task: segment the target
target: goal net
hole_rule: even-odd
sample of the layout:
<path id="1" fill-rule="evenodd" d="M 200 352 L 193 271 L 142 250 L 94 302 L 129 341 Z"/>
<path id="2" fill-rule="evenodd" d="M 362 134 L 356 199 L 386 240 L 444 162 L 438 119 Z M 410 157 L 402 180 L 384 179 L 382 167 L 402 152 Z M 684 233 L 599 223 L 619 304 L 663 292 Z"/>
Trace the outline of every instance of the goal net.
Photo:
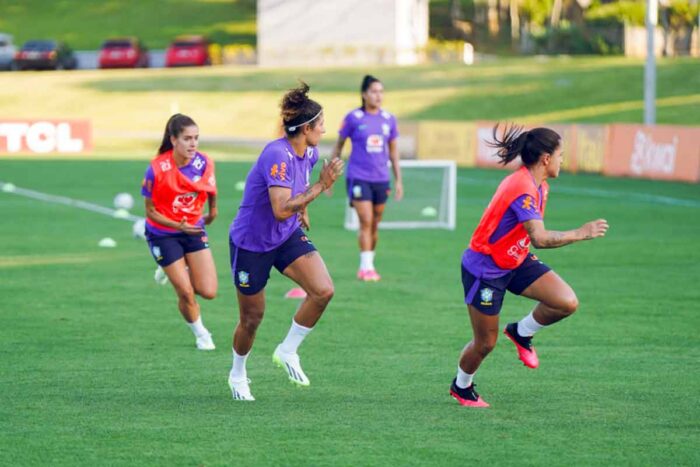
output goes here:
<path id="1" fill-rule="evenodd" d="M 384 229 L 410 229 L 433 228 L 454 230 L 456 222 L 456 163 L 452 161 L 429 160 L 431 161 L 401 160 L 400 165 L 402 173 L 404 192 L 403 200 L 396 202 L 393 197 L 388 200 L 380 227 Z M 349 230 L 357 230 L 359 226 L 359 221 L 355 210 L 346 204 L 345 221 L 345 228 Z"/>

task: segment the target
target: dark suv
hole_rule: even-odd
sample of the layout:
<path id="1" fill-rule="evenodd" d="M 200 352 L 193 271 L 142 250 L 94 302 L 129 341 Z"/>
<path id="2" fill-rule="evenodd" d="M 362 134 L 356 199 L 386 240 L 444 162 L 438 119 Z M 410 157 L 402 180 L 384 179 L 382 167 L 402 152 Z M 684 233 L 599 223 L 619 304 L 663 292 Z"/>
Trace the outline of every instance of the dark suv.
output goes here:
<path id="1" fill-rule="evenodd" d="M 53 40 L 31 40 L 26 42 L 22 47 L 15 55 L 15 67 L 20 70 L 38 69 L 75 69 L 77 66 L 77 61 L 71 49 L 65 44 L 61 42 Z"/>

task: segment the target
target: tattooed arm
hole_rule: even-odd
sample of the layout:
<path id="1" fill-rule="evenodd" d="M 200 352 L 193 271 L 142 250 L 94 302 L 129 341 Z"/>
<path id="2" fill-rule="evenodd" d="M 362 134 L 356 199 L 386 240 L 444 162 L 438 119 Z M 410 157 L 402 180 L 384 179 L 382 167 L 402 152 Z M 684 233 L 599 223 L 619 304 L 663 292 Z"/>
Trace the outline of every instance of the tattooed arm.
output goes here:
<path id="1" fill-rule="evenodd" d="M 586 223 L 578 229 L 566 231 L 556 231 L 546 230 L 543 221 L 534 219 L 522 223 L 530 238 L 532 245 L 538 248 L 557 248 L 579 241 L 591 239 L 604 236 L 608 228 L 607 220 L 600 219 Z"/>
<path id="2" fill-rule="evenodd" d="M 341 159 L 334 159 L 330 162 L 324 162 L 318 181 L 307 188 L 304 192 L 292 197 L 290 188 L 275 186 L 271 186 L 268 190 L 273 212 L 275 217 L 279 221 L 283 221 L 304 211 L 307 205 L 319 196 L 324 191 L 331 187 L 341 174 L 344 163 Z"/>

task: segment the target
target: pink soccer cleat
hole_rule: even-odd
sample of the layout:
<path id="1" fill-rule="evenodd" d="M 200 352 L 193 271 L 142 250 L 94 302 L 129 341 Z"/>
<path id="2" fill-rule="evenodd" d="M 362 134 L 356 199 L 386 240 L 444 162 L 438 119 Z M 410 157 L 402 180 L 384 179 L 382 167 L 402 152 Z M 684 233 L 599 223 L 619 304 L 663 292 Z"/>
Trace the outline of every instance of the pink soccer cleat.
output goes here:
<path id="1" fill-rule="evenodd" d="M 357 277 L 359 280 L 367 282 L 378 282 L 382 277 L 374 270 L 358 270 Z"/>
<path id="2" fill-rule="evenodd" d="M 531 342 L 531 337 L 520 336 L 517 332 L 517 323 L 509 323 L 505 328 L 503 332 L 515 345 L 518 352 L 519 359 L 524 363 L 524 365 L 535 370 L 539 365 L 539 360 L 535 349 Z"/>
<path id="3" fill-rule="evenodd" d="M 452 384 L 450 390 L 450 395 L 457 400 L 460 405 L 470 407 L 486 408 L 491 406 L 483 400 L 475 390 L 475 385 L 473 384 L 468 387 L 463 389 L 456 386 L 456 377 Z"/>

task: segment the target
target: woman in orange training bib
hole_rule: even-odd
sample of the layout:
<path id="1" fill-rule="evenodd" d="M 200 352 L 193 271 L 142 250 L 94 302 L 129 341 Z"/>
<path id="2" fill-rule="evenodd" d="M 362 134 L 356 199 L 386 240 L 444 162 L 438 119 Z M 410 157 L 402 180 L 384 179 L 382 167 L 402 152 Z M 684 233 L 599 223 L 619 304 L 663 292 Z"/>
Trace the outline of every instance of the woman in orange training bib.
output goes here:
<path id="1" fill-rule="evenodd" d="M 604 236 L 608 228 L 607 220 L 600 219 L 586 223 L 578 229 L 562 232 L 547 230 L 543 221 L 549 190 L 547 179 L 558 177 L 562 160 L 561 137 L 551 129 L 541 128 L 526 131 L 514 126 L 505 128 L 502 139 L 498 139 L 498 125 L 494 129 L 492 146 L 498 149 L 497 154 L 504 166 L 520 155 L 523 166 L 502 181 L 482 217 L 462 258 L 462 282 L 473 331 L 473 340 L 463 349 L 456 374 L 449 392 L 462 406 L 488 407 L 487 403 L 474 391 L 473 375 L 496 344 L 499 325 L 498 317 L 506 291 L 533 299 L 538 302 L 531 313 L 518 322 L 510 323 L 504 329 L 505 335 L 514 343 L 520 359 L 528 368 L 537 368 L 539 362 L 531 339 L 535 332 L 573 314 L 579 305 L 573 289 L 559 276 L 528 250 L 531 243 L 537 248 L 556 248 L 576 242 Z"/>
<path id="2" fill-rule="evenodd" d="M 146 172 L 142 187 L 147 216 L 145 232 L 151 254 L 172 284 L 178 297 L 179 309 L 196 338 L 196 347 L 201 350 L 213 350 L 215 346 L 208 330 L 204 327 L 195 293 L 206 299 L 214 299 L 218 287 L 216 271 L 204 226 L 209 224 L 217 217 L 216 196 L 216 186 L 213 161 L 204 154 L 197 151 L 199 134 L 198 127 L 190 117 L 176 113 L 168 120 L 158 155 L 151 162 Z M 208 214 L 203 215 L 203 207 L 208 202 Z"/>

